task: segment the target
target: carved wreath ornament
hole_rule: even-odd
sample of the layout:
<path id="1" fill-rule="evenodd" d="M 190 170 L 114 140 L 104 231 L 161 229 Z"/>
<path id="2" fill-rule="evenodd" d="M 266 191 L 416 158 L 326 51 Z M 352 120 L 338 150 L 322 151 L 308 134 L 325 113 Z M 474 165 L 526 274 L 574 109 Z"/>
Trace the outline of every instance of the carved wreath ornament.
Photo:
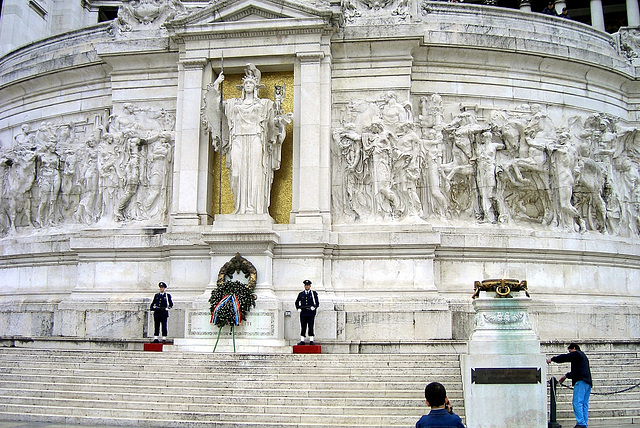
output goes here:
<path id="1" fill-rule="evenodd" d="M 474 286 L 474 293 L 472 297 L 474 299 L 478 297 L 481 291 L 495 292 L 497 298 L 509 298 L 514 296 L 510 295 L 512 291 L 524 291 L 527 297 L 530 297 L 528 290 L 526 281 L 520 281 L 513 279 L 488 279 L 490 280 L 475 281 Z"/>
<path id="2" fill-rule="evenodd" d="M 257 272 L 254 266 L 237 252 L 234 257 L 221 268 L 218 275 L 217 286 L 213 291 L 209 300 L 211 312 L 211 322 L 220 328 L 229 325 L 233 326 L 240 325 L 242 321 L 255 304 L 256 296 L 253 292 L 256 286 Z M 237 273 L 244 275 L 248 282 L 243 282 L 233 279 Z"/>

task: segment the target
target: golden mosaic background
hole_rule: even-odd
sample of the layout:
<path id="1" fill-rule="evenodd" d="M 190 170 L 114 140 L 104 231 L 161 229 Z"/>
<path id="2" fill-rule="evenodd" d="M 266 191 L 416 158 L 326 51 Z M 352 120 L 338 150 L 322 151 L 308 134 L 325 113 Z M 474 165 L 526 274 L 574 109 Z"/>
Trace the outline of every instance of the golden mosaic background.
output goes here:
<path id="1" fill-rule="evenodd" d="M 271 203 L 269 209 L 270 216 L 279 224 L 288 224 L 292 205 L 293 128 L 293 124 L 291 122 L 286 129 L 287 135 L 283 143 L 280 169 L 274 172 L 274 179 L 271 191 Z M 224 155 L 222 159 L 222 173 L 220 178 L 220 155 L 216 150 L 213 157 L 213 173 L 214 181 L 213 190 L 214 194 L 213 201 L 213 213 L 232 214 L 234 207 L 234 200 L 229 181 L 229 175 Z M 262 73 L 261 82 L 267 88 L 260 90 L 260 97 L 273 100 L 274 94 L 274 85 L 286 84 L 286 96 L 282 106 L 285 113 L 293 112 L 293 91 L 294 79 L 293 72 L 274 72 L 272 73 Z M 223 93 L 224 99 L 241 97 L 241 91 L 237 89 L 235 85 L 240 85 L 244 73 L 235 75 L 226 75 L 223 84 Z M 222 188 L 221 201 L 221 210 L 219 211 L 220 188 Z"/>

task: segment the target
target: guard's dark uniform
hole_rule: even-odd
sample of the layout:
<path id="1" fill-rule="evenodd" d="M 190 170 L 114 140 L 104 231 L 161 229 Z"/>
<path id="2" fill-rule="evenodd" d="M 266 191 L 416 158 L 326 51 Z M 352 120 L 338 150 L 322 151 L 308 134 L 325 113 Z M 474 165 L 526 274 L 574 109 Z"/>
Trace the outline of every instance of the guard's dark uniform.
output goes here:
<path id="1" fill-rule="evenodd" d="M 295 305 L 297 309 L 301 309 L 300 315 L 301 331 L 301 337 L 306 336 L 307 327 L 309 336 L 314 336 L 314 321 L 316 313 L 316 310 L 309 309 L 312 307 L 316 308 L 319 306 L 318 293 L 312 290 L 306 291 L 307 290 L 300 292 L 296 300 Z"/>
<path id="2" fill-rule="evenodd" d="M 167 325 L 167 320 L 169 315 L 168 310 L 173 307 L 171 295 L 165 292 L 160 292 L 155 294 L 150 308 L 154 313 L 154 335 L 156 339 L 160 332 L 160 326 L 162 326 L 162 333 L 163 337 L 166 337 L 168 332 Z"/>

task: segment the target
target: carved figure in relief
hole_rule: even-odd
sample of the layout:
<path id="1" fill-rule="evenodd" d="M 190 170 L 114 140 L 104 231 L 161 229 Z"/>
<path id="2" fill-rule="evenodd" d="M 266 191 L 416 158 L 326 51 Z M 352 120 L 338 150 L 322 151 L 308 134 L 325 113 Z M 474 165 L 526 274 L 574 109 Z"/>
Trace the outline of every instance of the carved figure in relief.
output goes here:
<path id="1" fill-rule="evenodd" d="M 39 127 L 35 134 L 36 146 L 41 147 L 47 146 L 46 145 L 51 142 L 56 143 L 57 140 L 51 123 L 42 122 Z"/>
<path id="2" fill-rule="evenodd" d="M 162 218 L 166 212 L 167 192 L 169 178 L 171 173 L 170 168 L 173 153 L 172 146 L 172 137 L 171 133 L 166 131 L 160 133 L 155 137 L 148 140 L 149 148 L 147 156 L 147 180 L 147 193 L 142 205 L 143 213 L 146 218 Z"/>
<path id="3" fill-rule="evenodd" d="M 228 137 L 217 143 L 215 148 L 225 155 L 230 176 L 230 183 L 234 198 L 234 214 L 267 214 L 270 203 L 270 194 L 274 171 L 280 168 L 282 134 L 283 130 L 282 123 L 289 120 L 281 114 L 277 114 L 274 101 L 258 97 L 261 87 L 259 71 L 250 63 L 245 70 L 245 75 L 239 88 L 242 92 L 241 98 L 233 98 L 220 102 L 220 84 L 224 79 L 224 73 L 220 74 L 208 89 L 213 96 L 206 96 L 210 101 L 206 107 L 209 124 L 219 124 L 219 118 L 222 114 L 228 128 Z"/>
<path id="4" fill-rule="evenodd" d="M 397 148 L 393 162 L 393 171 L 394 179 L 399 206 L 398 211 L 395 215 L 402 218 L 413 217 L 422 217 L 422 211 L 421 203 L 418 194 L 418 181 L 420 177 L 420 162 L 421 142 L 412 122 L 406 122 L 399 125 L 397 136 Z"/>
<path id="5" fill-rule="evenodd" d="M 399 200 L 393 189 L 392 161 L 393 157 L 393 146 L 388 133 L 384 132 L 384 126 L 379 122 L 375 122 L 363 130 L 362 139 L 363 149 L 370 160 L 372 179 L 373 213 L 380 218 L 387 219 L 393 218 L 395 212 L 399 206 Z"/>
<path id="6" fill-rule="evenodd" d="M 98 163 L 99 183 L 99 210 L 101 217 L 100 221 L 105 222 L 112 220 L 120 181 L 124 178 L 118 162 L 121 151 L 115 141 L 113 134 L 105 132 L 102 134 L 98 149 L 98 155 L 97 159 Z"/>
<path id="7" fill-rule="evenodd" d="M 31 199 L 31 190 L 35 184 L 36 174 L 36 164 L 37 156 L 35 150 L 31 150 L 23 146 L 15 148 L 4 156 L 5 171 L 2 196 L 3 202 L 2 204 L 9 219 L 9 232 L 15 232 L 19 222 L 18 216 L 22 214 L 26 219 L 26 224 L 32 227 L 34 226 L 31 211 L 32 206 Z"/>
<path id="8" fill-rule="evenodd" d="M 638 167 L 628 156 L 624 156 L 620 161 L 618 169 L 623 186 L 621 190 L 621 223 L 631 236 L 640 236 L 640 172 Z"/>
<path id="9" fill-rule="evenodd" d="M 14 137 L 15 144 L 14 147 L 18 148 L 23 147 L 27 147 L 33 149 L 36 147 L 35 140 L 35 134 L 30 132 L 30 128 L 28 124 L 23 124 L 21 127 L 21 132 Z"/>
<path id="10" fill-rule="evenodd" d="M 154 29 L 158 29 L 168 20 L 176 18 L 187 13 L 186 9 L 180 0 L 124 0 L 118 11 L 118 16 L 110 28 L 110 32 L 115 35 L 124 32 L 129 32 L 133 30 Z"/>
<path id="11" fill-rule="evenodd" d="M 630 59 L 638 58 L 640 55 L 640 32 L 637 28 L 629 27 L 623 27 L 619 29 L 620 37 L 620 47 L 623 53 Z"/>
<path id="12" fill-rule="evenodd" d="M 339 193 L 341 196 L 339 203 L 345 211 L 357 221 L 371 212 L 371 193 L 366 191 L 366 185 L 369 171 L 362 145 L 362 137 L 356 130 L 355 124 L 351 123 L 346 123 L 343 128 L 335 130 L 333 136 L 334 141 L 337 146 L 342 168 L 341 180 L 342 184 Z"/>
<path id="13" fill-rule="evenodd" d="M 379 10 L 385 7 L 393 2 L 393 0 L 361 0 L 369 9 L 378 10 Z"/>
<path id="14" fill-rule="evenodd" d="M 385 130 L 391 133 L 396 133 L 399 125 L 409 122 L 412 122 L 410 103 L 400 104 L 397 100 L 397 96 L 395 92 L 389 90 L 382 98 L 379 102 L 380 103 L 379 112 Z"/>
<path id="15" fill-rule="evenodd" d="M 420 125 L 424 128 L 428 129 L 433 128 L 441 129 L 444 123 L 444 118 L 442 100 L 441 96 L 438 94 L 434 94 L 429 97 L 425 96 L 420 98 L 419 109 L 420 112 L 419 117 Z"/>
<path id="16" fill-rule="evenodd" d="M 123 133 L 128 130 L 139 129 L 140 125 L 136 117 L 136 107 L 130 103 L 126 103 L 123 105 L 123 109 L 122 113 L 110 116 L 109 121 L 108 128 L 109 132 L 114 133 Z"/>
<path id="17" fill-rule="evenodd" d="M 392 14 L 393 16 L 397 16 L 401 21 L 403 21 L 407 20 L 410 16 L 410 7 L 409 0 L 399 0 L 397 7 L 393 10 Z"/>
<path id="18" fill-rule="evenodd" d="M 79 223 L 90 224 L 97 222 L 99 217 L 99 189 L 100 175 L 98 169 L 98 160 L 97 141 L 92 135 L 86 142 L 86 149 L 83 153 L 82 160 L 82 165 L 80 173 L 80 183 L 83 190 L 82 197 L 74 214 L 75 221 Z"/>
<path id="19" fill-rule="evenodd" d="M 496 158 L 498 150 L 503 150 L 506 146 L 501 142 L 493 142 L 493 134 L 489 131 L 485 131 L 480 136 L 477 146 L 477 161 L 476 168 L 477 174 L 476 178 L 479 200 L 479 220 L 486 221 L 493 223 L 497 221 L 499 212 L 498 205 L 499 203 L 496 198 L 497 179 L 496 176 Z"/>
<path id="20" fill-rule="evenodd" d="M 608 117 L 598 114 L 588 116 L 578 134 L 583 142 L 581 149 L 583 155 L 578 164 L 576 184 L 574 190 L 574 203 L 590 230 L 599 230 L 603 232 L 614 233 L 618 227 L 614 223 L 611 210 L 618 200 L 618 192 L 614 190 L 615 180 L 613 169 L 613 159 L 619 155 L 618 148 L 618 140 L 616 134 L 612 132 L 613 123 Z M 607 194 L 608 201 L 604 199 Z"/>
<path id="21" fill-rule="evenodd" d="M 524 121 L 524 137 L 520 141 L 519 157 L 515 161 L 513 165 L 517 177 L 519 173 L 525 179 L 520 181 L 522 196 L 517 201 L 517 211 L 523 218 L 536 219 L 545 224 L 551 223 L 551 210 L 549 176 L 549 162 L 546 149 L 548 144 L 554 141 L 556 132 L 554 124 L 541 110 L 541 105 L 531 105 L 529 114 L 524 108 L 519 111 L 519 119 Z M 529 207 L 534 199 L 537 206 L 534 212 Z"/>
<path id="22" fill-rule="evenodd" d="M 475 179 L 475 162 L 474 143 L 478 135 L 488 128 L 478 124 L 475 114 L 471 112 L 463 112 L 444 128 L 452 142 L 450 146 L 451 162 L 443 165 L 443 169 L 446 174 L 447 184 L 450 190 L 450 201 L 449 208 L 455 211 L 457 216 L 473 208 L 477 213 L 477 187 Z"/>
<path id="23" fill-rule="evenodd" d="M 40 227 L 50 226 L 58 220 L 57 215 L 57 203 L 61 185 L 60 162 L 60 158 L 56 150 L 56 142 L 55 140 L 44 143 L 37 151 L 37 181 L 38 199 L 39 201 L 36 220 Z"/>
<path id="24" fill-rule="evenodd" d="M 74 147 L 65 147 L 60 149 L 61 179 L 61 184 L 59 196 L 60 199 L 59 204 L 60 215 L 62 220 L 72 217 L 77 207 L 82 189 L 78 180 L 81 173 L 83 150 L 79 150 Z"/>
<path id="25" fill-rule="evenodd" d="M 361 14 L 354 3 L 354 0 L 342 0 L 341 8 L 345 19 L 348 22 L 354 22 Z"/>
<path id="26" fill-rule="evenodd" d="M 423 146 L 422 161 L 422 189 L 421 196 L 423 213 L 434 214 L 442 218 L 446 216 L 448 205 L 443 186 L 446 182 L 446 177 L 441 167 L 443 154 L 443 140 L 442 133 L 433 128 L 429 128 L 425 133 L 422 142 Z"/>
<path id="27" fill-rule="evenodd" d="M 115 221 L 122 221 L 132 216 L 127 214 L 126 211 L 137 192 L 140 184 L 141 170 L 141 161 L 142 157 L 141 150 L 143 146 L 147 141 L 139 137 L 132 131 L 126 131 L 124 135 L 126 143 L 128 158 L 124 167 L 124 173 L 122 178 L 124 193 L 117 201 L 114 217 Z"/>
<path id="28" fill-rule="evenodd" d="M 571 199 L 575 181 L 574 176 L 577 163 L 577 154 L 575 148 L 568 144 L 570 136 L 566 131 L 559 134 L 557 142 L 551 144 L 548 148 L 550 154 L 551 168 L 551 180 L 552 184 L 551 188 L 553 207 L 553 216 L 557 225 L 563 228 L 573 229 L 577 226 L 580 230 L 584 230 L 581 219 L 577 210 L 572 204 Z"/>

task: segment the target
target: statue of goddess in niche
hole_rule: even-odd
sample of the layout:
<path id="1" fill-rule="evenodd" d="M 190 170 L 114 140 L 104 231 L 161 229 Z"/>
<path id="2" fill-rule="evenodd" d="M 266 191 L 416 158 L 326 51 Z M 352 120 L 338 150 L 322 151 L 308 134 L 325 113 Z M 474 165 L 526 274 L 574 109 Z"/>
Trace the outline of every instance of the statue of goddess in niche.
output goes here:
<path id="1" fill-rule="evenodd" d="M 225 79 L 222 71 L 213 84 L 207 115 L 210 119 L 209 123 L 214 126 L 220 122 L 220 114 L 224 115 L 228 129 L 228 136 L 223 136 L 222 141 L 218 140 L 215 148 L 226 156 L 226 160 L 229 171 L 231 189 L 234 195 L 234 214 L 267 214 L 270 203 L 270 193 L 274 171 L 280 168 L 280 156 L 283 128 L 278 124 L 291 119 L 275 108 L 274 100 L 259 98 L 259 90 L 265 87 L 260 84 L 261 72 L 252 64 L 248 64 L 242 82 L 238 87 L 242 92 L 242 97 L 220 101 L 220 83 Z"/>

